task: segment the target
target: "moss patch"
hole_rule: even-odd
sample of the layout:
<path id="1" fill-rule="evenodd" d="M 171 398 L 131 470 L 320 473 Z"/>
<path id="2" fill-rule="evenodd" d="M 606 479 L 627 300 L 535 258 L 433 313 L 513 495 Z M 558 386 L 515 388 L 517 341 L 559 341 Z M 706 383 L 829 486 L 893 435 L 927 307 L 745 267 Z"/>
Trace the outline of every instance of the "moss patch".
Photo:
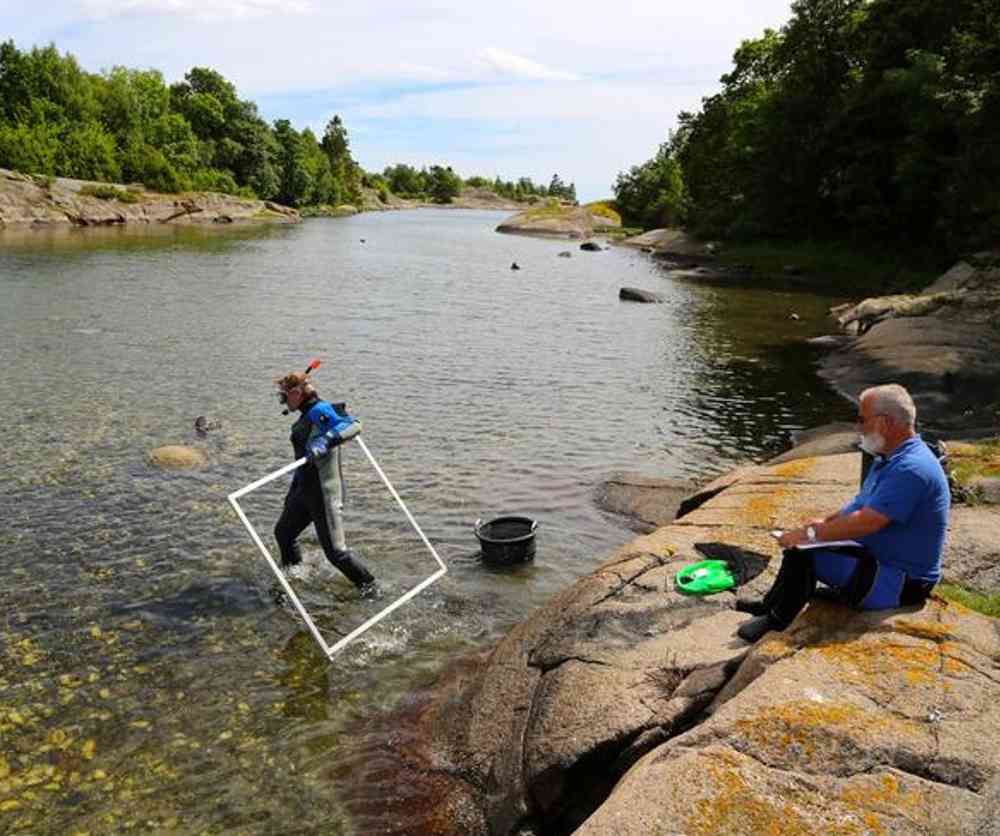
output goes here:
<path id="1" fill-rule="evenodd" d="M 1000 477 L 1000 437 L 979 443 L 954 443 L 948 445 L 948 462 L 949 474 L 956 484 L 962 487 L 966 487 L 977 479 L 987 477 Z"/>
<path id="2" fill-rule="evenodd" d="M 543 204 L 524 209 L 521 214 L 522 219 L 530 221 L 552 218 L 558 218 L 569 217 L 576 211 L 577 207 L 569 206 L 564 206 L 556 201 L 551 199 Z"/>
<path id="3" fill-rule="evenodd" d="M 973 591 L 954 584 L 942 583 L 936 589 L 936 593 L 950 604 L 957 605 L 993 618 L 1000 618 L 1000 594 L 986 594 Z"/>

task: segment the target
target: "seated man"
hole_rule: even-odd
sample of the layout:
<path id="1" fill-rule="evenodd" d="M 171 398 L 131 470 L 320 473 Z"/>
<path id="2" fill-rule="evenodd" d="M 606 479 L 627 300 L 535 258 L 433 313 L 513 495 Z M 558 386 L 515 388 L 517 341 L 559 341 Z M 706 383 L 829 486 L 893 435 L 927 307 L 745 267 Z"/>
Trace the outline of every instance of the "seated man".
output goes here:
<path id="1" fill-rule="evenodd" d="M 770 630 L 784 630 L 816 592 L 817 579 L 832 588 L 834 595 L 856 608 L 869 611 L 921 604 L 941 577 L 941 555 L 947 526 L 950 496 L 947 478 L 939 461 L 915 431 L 916 410 L 912 398 L 901 385 L 891 384 L 867 389 L 861 394 L 858 418 L 862 449 L 876 457 L 858 495 L 838 512 L 782 534 L 779 541 L 784 550 L 778 577 L 761 602 L 737 602 L 737 609 L 758 616 L 740 626 L 738 636 L 753 643 Z M 801 549 L 800 545 L 845 540 L 857 541 L 858 546 Z"/>

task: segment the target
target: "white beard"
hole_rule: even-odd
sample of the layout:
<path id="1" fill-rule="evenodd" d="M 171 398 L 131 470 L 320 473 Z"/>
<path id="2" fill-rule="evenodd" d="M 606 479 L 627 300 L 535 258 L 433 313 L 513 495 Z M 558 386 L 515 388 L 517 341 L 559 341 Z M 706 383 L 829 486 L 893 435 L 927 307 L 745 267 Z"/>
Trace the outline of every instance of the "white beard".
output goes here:
<path id="1" fill-rule="evenodd" d="M 864 451 L 874 456 L 881 455 L 885 445 L 885 438 L 880 433 L 874 432 L 875 433 L 860 434 L 859 441 L 859 447 Z"/>

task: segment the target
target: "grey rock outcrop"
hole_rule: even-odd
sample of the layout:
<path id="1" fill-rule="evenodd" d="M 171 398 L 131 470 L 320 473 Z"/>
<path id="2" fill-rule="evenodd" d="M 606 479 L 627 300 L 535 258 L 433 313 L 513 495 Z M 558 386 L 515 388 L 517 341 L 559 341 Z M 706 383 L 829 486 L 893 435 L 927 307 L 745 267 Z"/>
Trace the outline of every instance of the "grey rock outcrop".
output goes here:
<path id="1" fill-rule="evenodd" d="M 0 227 L 47 226 L 96 226 L 161 223 L 228 223 L 241 221 L 294 223 L 302 220 L 296 210 L 273 202 L 250 199 L 210 192 L 195 192 L 178 195 L 150 192 L 142 188 L 61 178 L 34 177 L 0 168 Z M 92 192 L 96 189 L 126 195 L 126 199 L 96 197 Z"/>
<path id="2" fill-rule="evenodd" d="M 983 253 L 955 266 L 920 295 L 880 297 L 837 308 L 831 312 L 842 327 L 862 334 L 841 349 L 828 354 L 821 362 L 821 375 L 846 394 L 854 398 L 866 387 L 889 381 L 898 381 L 911 390 L 924 424 L 944 429 L 1000 425 L 1000 255 Z"/>
<path id="3" fill-rule="evenodd" d="M 683 262 L 691 260 L 699 261 L 714 258 L 715 250 L 708 244 L 697 239 L 680 229 L 665 228 L 652 230 L 624 240 L 620 245 L 640 249 L 662 257 L 671 257 Z"/>
<path id="4" fill-rule="evenodd" d="M 558 207 L 545 205 L 528 208 L 506 219 L 496 227 L 496 232 L 561 238 L 580 239 L 590 238 L 595 232 L 595 216 L 591 211 L 583 207 L 564 206 Z"/>
<path id="5" fill-rule="evenodd" d="M 637 473 L 621 473 L 614 475 L 602 484 L 597 493 L 596 502 L 603 510 L 629 518 L 635 527 L 647 533 L 659 526 L 670 524 L 676 517 L 682 501 L 693 493 L 693 486 L 687 482 L 650 477 Z"/>

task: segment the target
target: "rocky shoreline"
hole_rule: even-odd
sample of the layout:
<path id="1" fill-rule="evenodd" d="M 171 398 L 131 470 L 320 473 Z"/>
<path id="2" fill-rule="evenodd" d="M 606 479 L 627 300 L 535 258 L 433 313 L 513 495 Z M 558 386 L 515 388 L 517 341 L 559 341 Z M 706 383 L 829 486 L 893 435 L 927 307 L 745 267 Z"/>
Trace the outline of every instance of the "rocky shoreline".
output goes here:
<path id="1" fill-rule="evenodd" d="M 679 568 L 701 557 L 696 544 L 721 543 L 768 565 L 741 593 L 759 594 L 772 583 L 780 554 L 768 530 L 836 507 L 854 495 L 861 467 L 851 427 L 838 426 L 805 435 L 802 445 L 766 465 L 737 468 L 677 505 L 677 492 L 630 477 L 617 478 L 605 498 L 656 530 L 633 541 L 521 623 L 488 652 L 456 662 L 434 686 L 359 732 L 345 801 L 360 832 L 448 834 L 851 833 L 993 833 L 1000 813 L 1000 625 L 935 594 L 922 608 L 860 614 L 832 603 L 813 602 L 788 630 L 749 647 L 734 635 L 744 616 L 733 609 L 735 593 L 689 599 L 672 582 Z M 872 383 L 896 378 L 911 386 L 927 424 L 955 439 L 973 418 L 994 435 L 1000 422 L 989 407 L 965 413 L 965 387 L 982 380 L 999 357 L 992 295 L 1000 284 L 992 254 L 974 258 L 957 285 L 948 301 L 855 305 L 856 313 L 882 311 L 823 361 L 823 373 L 848 395 Z M 954 506 L 944 567 L 947 581 L 987 593 L 1000 589 L 1000 506 L 980 503 Z M 956 456 L 977 454 L 971 445 L 951 444 Z"/>
<path id="2" fill-rule="evenodd" d="M 297 210 L 269 201 L 243 198 L 212 192 L 193 192 L 174 195 L 148 191 L 141 187 L 27 175 L 0 168 L 0 228 L 117 226 L 135 224 L 223 224 L 242 222 L 297 223 L 302 219 Z"/>

